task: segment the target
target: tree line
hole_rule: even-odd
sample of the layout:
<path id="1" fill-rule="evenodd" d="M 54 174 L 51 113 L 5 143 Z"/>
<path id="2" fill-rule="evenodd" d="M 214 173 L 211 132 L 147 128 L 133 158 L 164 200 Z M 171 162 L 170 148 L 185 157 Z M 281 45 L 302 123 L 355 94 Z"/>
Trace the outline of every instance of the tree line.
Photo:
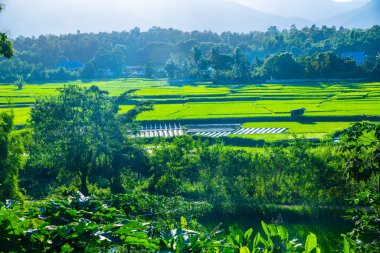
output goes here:
<path id="1" fill-rule="evenodd" d="M 11 83 L 21 78 L 29 82 L 40 82 L 113 77 L 126 77 L 133 75 L 128 68 L 138 66 L 146 77 L 168 77 L 172 79 L 192 79 L 196 81 L 209 80 L 217 82 L 221 80 L 230 80 L 238 82 L 261 80 L 271 78 L 353 78 L 358 77 L 379 78 L 380 26 L 375 26 L 369 29 L 348 29 L 322 26 L 321 28 L 314 26 L 299 29 L 293 26 L 289 29 L 280 31 L 275 27 L 271 27 L 265 32 L 236 33 L 226 32 L 219 34 L 208 31 L 185 32 L 173 29 L 165 29 L 154 27 L 143 33 L 138 27 L 129 31 L 106 33 L 81 33 L 62 35 L 42 35 L 38 37 L 19 37 L 12 41 L 16 54 L 11 60 L 0 60 L 0 82 Z M 361 52 L 366 56 L 364 63 L 359 66 L 350 58 L 342 59 L 342 53 Z M 63 64 L 72 61 L 78 65 L 70 67 Z M 283 66 L 291 66 L 289 70 Z"/>

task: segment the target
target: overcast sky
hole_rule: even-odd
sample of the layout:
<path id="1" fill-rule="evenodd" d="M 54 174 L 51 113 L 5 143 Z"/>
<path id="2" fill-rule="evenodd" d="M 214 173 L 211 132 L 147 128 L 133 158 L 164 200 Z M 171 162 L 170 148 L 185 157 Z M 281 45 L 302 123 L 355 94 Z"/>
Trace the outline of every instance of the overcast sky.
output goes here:
<path id="1" fill-rule="evenodd" d="M 116 31 L 128 30 L 137 26 L 145 30 L 153 26 L 172 27 L 181 29 L 185 26 L 176 23 L 176 17 L 193 13 L 196 20 L 197 8 L 207 8 L 211 13 L 213 4 L 222 5 L 223 2 L 232 1 L 253 9 L 286 17 L 302 17 L 313 21 L 325 18 L 352 9 L 360 7 L 369 0 L 261 0 L 0 0 L 6 7 L 0 15 L 0 31 L 6 31 L 12 37 L 23 35 L 27 36 L 51 33 L 55 34 L 74 33 L 78 30 L 85 32 Z M 176 14 L 168 19 L 167 14 L 168 10 Z M 191 29 L 191 19 L 185 27 Z"/>

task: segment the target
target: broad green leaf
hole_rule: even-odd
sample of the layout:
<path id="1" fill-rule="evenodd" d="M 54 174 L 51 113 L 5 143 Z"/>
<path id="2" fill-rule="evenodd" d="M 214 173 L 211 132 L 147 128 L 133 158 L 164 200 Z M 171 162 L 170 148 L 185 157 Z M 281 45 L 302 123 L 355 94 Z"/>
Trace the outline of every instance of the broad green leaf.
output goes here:
<path id="1" fill-rule="evenodd" d="M 258 232 L 254 239 L 253 243 L 253 247 L 256 248 L 258 245 L 261 239 L 261 234 L 259 233 Z"/>
<path id="2" fill-rule="evenodd" d="M 270 246 L 270 242 L 266 240 L 261 236 L 260 235 L 259 239 L 262 244 L 266 247 L 269 247 Z"/>
<path id="3" fill-rule="evenodd" d="M 272 236 L 276 236 L 278 233 L 276 227 L 272 224 L 268 224 L 270 225 L 267 225 L 270 232 L 271 237 Z"/>
<path id="4" fill-rule="evenodd" d="M 246 247 L 241 247 L 239 250 L 240 253 L 250 253 L 250 249 L 249 251 L 248 247 L 244 246 Z"/>
<path id="5" fill-rule="evenodd" d="M 311 233 L 310 233 L 307 238 L 306 240 L 305 249 L 305 253 L 310 253 L 313 249 L 317 248 L 317 238 L 315 234 Z"/>
<path id="6" fill-rule="evenodd" d="M 250 238 L 253 232 L 253 229 L 251 228 L 247 230 L 244 235 L 244 238 L 247 240 Z"/>
<path id="7" fill-rule="evenodd" d="M 344 253 L 350 253 L 351 252 L 350 248 L 350 244 L 346 237 L 344 237 Z"/>
<path id="8" fill-rule="evenodd" d="M 239 244 L 243 243 L 242 242 L 242 240 L 240 239 L 242 239 L 240 235 L 236 235 L 235 237 L 235 241 Z"/>
<path id="9" fill-rule="evenodd" d="M 266 234 L 268 238 L 270 237 L 270 233 L 267 225 L 264 221 L 261 221 L 261 224 L 265 234 Z"/>
<path id="10" fill-rule="evenodd" d="M 284 227 L 280 226 L 278 226 L 277 229 L 279 236 L 280 234 L 281 239 L 287 241 L 289 236 L 288 232 Z"/>

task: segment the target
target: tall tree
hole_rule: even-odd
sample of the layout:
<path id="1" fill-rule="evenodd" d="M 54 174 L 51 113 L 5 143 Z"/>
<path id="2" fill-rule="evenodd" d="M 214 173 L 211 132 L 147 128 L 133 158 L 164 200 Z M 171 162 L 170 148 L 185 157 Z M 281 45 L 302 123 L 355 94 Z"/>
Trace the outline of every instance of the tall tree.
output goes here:
<path id="1" fill-rule="evenodd" d="M 23 166 L 23 158 L 22 160 L 23 148 L 20 139 L 17 135 L 12 132 L 13 128 L 13 113 L 3 112 L 0 115 L 0 182 L 0 200 L 11 199 L 22 199 L 22 196 L 18 188 L 18 179 L 19 171 Z"/>
<path id="2" fill-rule="evenodd" d="M 242 82 L 243 82 L 247 81 L 250 77 L 249 69 L 249 65 L 244 54 L 243 55 L 240 48 L 236 48 L 234 52 L 234 66 L 235 78 Z"/>
<path id="3" fill-rule="evenodd" d="M 268 77 L 280 79 L 291 78 L 295 78 L 299 77 L 302 72 L 302 70 L 300 64 L 295 61 L 292 54 L 288 53 L 289 52 L 285 52 L 272 56 L 266 60 L 263 67 L 265 76 Z"/>
<path id="4" fill-rule="evenodd" d="M 355 184 L 359 190 L 353 199 L 352 203 L 358 207 L 349 211 L 348 215 L 354 222 L 354 227 L 349 236 L 356 241 L 355 252 L 379 252 L 380 248 L 380 239 L 379 235 L 380 219 L 380 124 L 364 122 L 362 123 L 356 123 L 350 128 L 346 130 L 343 136 L 343 145 L 341 149 L 345 162 L 343 165 L 348 182 Z M 367 209 L 362 206 L 368 207 Z"/>
<path id="5" fill-rule="evenodd" d="M 9 58 L 13 56 L 13 50 L 11 41 L 10 41 L 5 33 L 0 33 L 0 56 L 5 56 L 3 57 Z M 0 12 L 2 11 L 3 7 L 0 3 Z"/>
<path id="6" fill-rule="evenodd" d="M 201 49 L 197 46 L 194 46 L 191 51 L 191 57 L 196 67 L 198 68 L 198 65 L 200 61 L 202 58 L 202 53 Z"/>
<path id="7" fill-rule="evenodd" d="M 58 178 L 63 182 L 70 182 L 76 178 L 80 183 L 80 189 L 84 194 L 88 194 L 88 185 L 89 181 L 105 187 L 118 188 L 112 183 L 117 183 L 123 166 L 128 166 L 119 161 L 124 147 L 129 144 L 123 133 L 122 123 L 129 120 L 118 116 L 119 104 L 124 99 L 109 97 L 107 92 L 101 90 L 95 86 L 88 88 L 83 88 L 76 86 L 68 86 L 61 90 L 57 97 L 38 99 L 31 113 L 31 125 L 34 130 L 33 138 L 35 147 L 31 155 L 33 160 L 42 163 L 49 168 L 58 170 Z M 132 118 L 138 114 L 128 114 L 127 118 Z"/>

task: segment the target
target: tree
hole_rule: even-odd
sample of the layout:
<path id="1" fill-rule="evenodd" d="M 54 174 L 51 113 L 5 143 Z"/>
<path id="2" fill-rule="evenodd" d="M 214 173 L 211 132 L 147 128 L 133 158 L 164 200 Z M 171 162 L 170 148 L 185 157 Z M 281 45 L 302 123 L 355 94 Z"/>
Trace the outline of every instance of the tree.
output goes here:
<path id="1" fill-rule="evenodd" d="M 344 133 L 343 137 L 343 145 L 341 149 L 343 155 L 345 159 L 344 168 L 347 181 L 357 185 L 358 191 L 356 192 L 352 202 L 357 208 L 350 210 L 348 215 L 354 222 L 354 228 L 350 235 L 357 242 L 356 248 L 356 252 L 379 252 L 380 246 L 379 232 L 380 222 L 380 124 L 364 122 L 355 124 Z"/>
<path id="2" fill-rule="evenodd" d="M 242 54 L 240 48 L 236 48 L 234 52 L 234 65 L 235 79 L 236 79 L 242 82 L 246 82 L 250 77 L 249 69 L 249 65 L 246 59 L 244 54 Z"/>
<path id="3" fill-rule="evenodd" d="M 209 60 L 211 64 L 211 66 L 215 69 L 221 69 L 221 56 L 219 47 L 213 47 L 210 53 Z"/>
<path id="4" fill-rule="evenodd" d="M 317 71 L 319 71 L 320 75 L 320 78 L 322 78 L 325 76 L 325 72 L 326 72 L 330 62 L 330 54 L 328 53 L 320 53 L 315 56 L 314 65 Z"/>
<path id="5" fill-rule="evenodd" d="M 83 79 L 87 79 L 94 78 L 96 75 L 96 70 L 94 64 L 91 62 L 87 63 L 86 63 L 84 67 L 80 73 L 80 77 Z"/>
<path id="6" fill-rule="evenodd" d="M 0 201 L 7 199 L 22 199 L 22 196 L 18 188 L 18 179 L 19 171 L 23 166 L 23 161 L 22 156 L 24 152 L 21 143 L 19 136 L 18 136 L 12 132 L 13 128 L 13 112 L 10 113 L 6 112 L 2 112 L 0 115 L 0 179 Z"/>
<path id="7" fill-rule="evenodd" d="M 111 49 L 102 47 L 97 50 L 94 56 L 91 60 L 86 63 L 84 68 L 82 71 L 81 76 L 85 78 L 93 78 L 98 76 L 102 77 L 110 75 L 116 75 L 120 76 L 123 70 L 126 63 L 126 59 L 127 48 L 123 45 L 117 44 Z"/>
<path id="8" fill-rule="evenodd" d="M 376 80 L 380 80 L 380 53 L 377 53 L 375 59 L 376 59 L 375 66 L 372 70 L 371 74 L 374 79 Z"/>
<path id="9" fill-rule="evenodd" d="M 15 83 L 15 84 L 19 90 L 23 90 L 22 89 L 25 84 L 25 82 L 23 78 L 22 79 L 22 75 L 21 77 L 19 74 L 18 79 Z"/>
<path id="10" fill-rule="evenodd" d="M 191 51 L 191 57 L 196 67 L 198 68 L 198 65 L 200 61 L 202 58 L 202 53 L 201 49 L 197 46 L 194 46 Z"/>
<path id="11" fill-rule="evenodd" d="M 156 74 L 157 70 L 156 72 L 156 67 L 154 63 L 150 62 L 145 65 L 145 76 L 148 78 L 154 78 Z"/>
<path id="12" fill-rule="evenodd" d="M 194 46 L 191 50 L 190 57 L 195 67 L 196 68 L 194 68 L 197 81 L 199 81 L 200 69 L 200 63 L 202 59 L 202 53 L 201 49 L 197 46 Z"/>
<path id="13" fill-rule="evenodd" d="M 0 57 L 1 55 L 7 58 L 11 58 L 12 57 L 14 53 L 13 54 L 12 44 L 5 33 L 0 33 Z"/>
<path id="14" fill-rule="evenodd" d="M 364 122 L 355 124 L 345 132 L 345 142 L 342 148 L 343 153 L 346 159 L 345 168 L 345 173 L 349 179 L 353 180 L 356 182 L 364 182 L 366 183 L 375 178 L 377 183 L 376 189 L 380 194 L 380 125 L 378 124 Z"/>
<path id="15" fill-rule="evenodd" d="M 292 54 L 288 53 L 289 52 L 285 52 L 283 53 L 277 54 L 273 56 L 272 56 L 266 60 L 263 67 L 264 71 L 264 75 L 267 77 L 283 79 L 290 78 L 298 78 L 301 76 L 302 70 L 300 64 L 295 61 Z"/>
<path id="16" fill-rule="evenodd" d="M 166 63 L 165 70 L 169 78 L 170 79 L 174 79 L 176 78 L 177 70 L 178 68 L 176 63 L 171 59 L 171 60 Z"/>
<path id="17" fill-rule="evenodd" d="M 45 98 L 38 99 L 31 113 L 31 125 L 34 130 L 33 138 L 34 148 L 31 154 L 31 159 L 49 168 L 57 171 L 59 180 L 63 183 L 72 182 L 76 179 L 80 182 L 80 189 L 84 194 L 88 194 L 88 183 L 95 183 L 99 186 L 114 189 L 120 189 L 119 180 L 122 169 L 129 165 L 127 161 L 119 161 L 128 155 L 122 153 L 129 144 L 128 139 L 124 136 L 122 128 L 122 121 L 128 122 L 127 118 L 118 116 L 119 104 L 124 101 L 121 97 L 117 98 L 109 97 L 107 92 L 101 90 L 95 86 L 88 88 L 81 88 L 77 86 L 66 86 L 57 97 Z M 137 114 L 128 114 L 129 121 Z M 124 97 L 129 94 L 125 93 Z"/>
<path id="18" fill-rule="evenodd" d="M 368 73 L 370 77 L 374 80 L 380 80 L 380 53 L 378 53 L 375 56 L 371 57 L 367 57 L 366 61 L 364 62 L 363 67 Z"/>
<path id="19" fill-rule="evenodd" d="M 11 58 L 13 55 L 14 54 L 11 41 L 10 41 L 5 33 L 0 33 L 0 56 L 3 56 L 7 58 Z M 0 3 L 0 13 L 2 10 L 2 6 Z"/>

